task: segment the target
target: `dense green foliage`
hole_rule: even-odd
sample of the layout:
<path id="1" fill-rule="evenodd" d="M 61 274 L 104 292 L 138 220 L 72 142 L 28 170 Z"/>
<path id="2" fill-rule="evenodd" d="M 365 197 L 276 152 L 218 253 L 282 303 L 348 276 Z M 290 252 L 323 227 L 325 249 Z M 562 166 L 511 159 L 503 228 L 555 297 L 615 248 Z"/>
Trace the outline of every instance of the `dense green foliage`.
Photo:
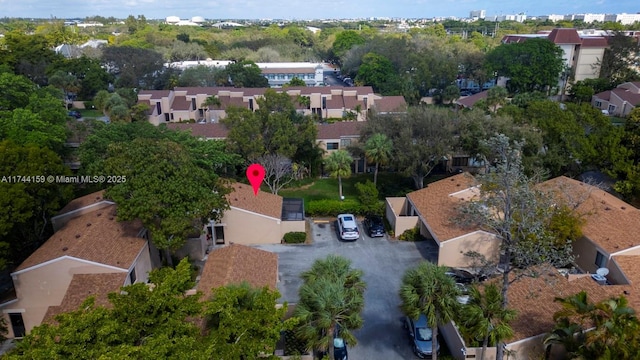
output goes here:
<path id="1" fill-rule="evenodd" d="M 289 232 L 285 234 L 284 233 L 283 239 L 284 243 L 291 244 L 305 243 L 307 236 L 306 232 Z"/>
<path id="2" fill-rule="evenodd" d="M 336 329 L 340 330 L 340 336 L 351 346 L 357 345 L 357 341 L 351 332 L 360 328 L 363 322 L 361 313 L 364 307 L 364 292 L 367 286 L 362 279 L 362 271 L 351 268 L 351 264 L 348 259 L 335 255 L 330 255 L 324 259 L 316 260 L 309 270 L 301 274 L 303 281 L 299 291 L 300 299 L 293 314 L 300 320 L 297 330 L 298 337 L 306 342 L 307 350 L 319 350 L 326 351 L 333 359 L 333 340 Z"/>

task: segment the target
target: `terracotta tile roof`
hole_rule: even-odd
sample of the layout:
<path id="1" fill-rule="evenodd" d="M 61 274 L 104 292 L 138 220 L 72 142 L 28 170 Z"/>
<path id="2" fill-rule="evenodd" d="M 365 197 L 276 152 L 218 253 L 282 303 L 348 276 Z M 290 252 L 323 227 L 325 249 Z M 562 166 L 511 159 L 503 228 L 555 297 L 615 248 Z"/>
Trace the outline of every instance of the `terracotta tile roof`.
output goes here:
<path id="1" fill-rule="evenodd" d="M 327 124 L 317 124 L 318 131 L 317 136 L 317 140 L 322 140 L 339 139 L 342 137 L 360 137 L 360 131 L 363 126 L 363 122 L 351 121 L 340 121 L 335 123 Z"/>
<path id="2" fill-rule="evenodd" d="M 539 275 L 535 277 L 529 276 L 522 276 L 511 284 L 508 291 L 509 308 L 516 310 L 518 314 L 516 320 L 511 323 L 515 335 L 506 342 L 513 342 L 549 332 L 554 326 L 553 314 L 561 309 L 561 305 L 553 300 L 557 297 L 564 298 L 578 293 L 583 290 L 587 292 L 589 300 L 593 302 L 598 302 L 612 297 L 621 295 L 626 287 L 601 285 L 597 284 L 589 275 L 570 281 L 549 265 L 542 265 L 533 269 Z"/>
<path id="3" fill-rule="evenodd" d="M 636 246 L 640 246 L 640 231 L 630 230 L 631 224 L 640 224 L 640 211 L 627 203 L 604 191 L 576 180 L 561 176 L 541 183 L 541 187 L 554 191 L 571 203 L 579 203 L 576 211 L 584 217 L 585 223 L 582 228 L 583 235 L 598 245 L 607 252 L 611 254 Z"/>
<path id="4" fill-rule="evenodd" d="M 626 291 L 625 295 L 629 301 L 629 304 L 636 309 L 636 312 L 640 312 L 640 255 L 618 255 L 613 257 L 614 260 L 618 265 L 629 282 L 630 285 Z"/>
<path id="5" fill-rule="evenodd" d="M 110 307 L 111 303 L 108 300 L 108 294 L 119 291 L 124 284 L 128 274 L 125 271 L 120 273 L 79 274 L 73 275 L 71 282 L 59 306 L 49 306 L 43 320 L 43 323 L 56 323 L 54 317 L 59 314 L 77 310 L 82 303 L 89 297 L 93 296 L 95 299 L 95 306 Z"/>
<path id="6" fill-rule="evenodd" d="M 247 282 L 253 287 L 257 287 L 261 288 L 267 286 L 273 290 L 277 289 L 278 271 L 278 255 L 270 252 L 238 244 L 233 244 L 215 250 L 209 254 L 203 269 L 200 280 L 197 285 L 197 289 L 205 295 L 201 299 L 206 300 L 211 296 L 211 289 L 231 284 L 238 284 L 242 282 Z"/>
<path id="7" fill-rule="evenodd" d="M 58 216 L 90 205 L 104 201 L 104 189 L 72 200 L 65 206 L 59 211 Z"/>
<path id="8" fill-rule="evenodd" d="M 242 209 L 274 218 L 281 219 L 282 214 L 283 197 L 263 191 L 259 191 L 257 195 L 254 195 L 252 187 L 249 185 L 238 183 L 231 184 L 232 190 L 227 196 L 230 206 Z"/>
<path id="9" fill-rule="evenodd" d="M 602 92 L 594 95 L 595 98 L 607 101 L 610 101 L 611 94 L 611 90 L 607 90 L 607 91 Z"/>
<path id="10" fill-rule="evenodd" d="M 617 88 L 610 91 L 624 101 L 626 101 L 632 105 L 635 106 L 640 105 L 640 94 L 634 93 L 631 91 L 625 89 Z"/>
<path id="11" fill-rule="evenodd" d="M 93 211 L 69 220 L 65 226 L 54 234 L 21 264 L 14 271 L 19 271 L 64 256 L 68 256 L 128 270 L 147 241 L 137 236 L 142 228 L 141 222 L 117 222 L 116 217 L 116 204 L 110 206 Z"/>
<path id="12" fill-rule="evenodd" d="M 468 201 L 472 194 L 470 192 L 468 197 L 450 196 L 453 194 L 470 188 L 476 185 L 475 177 L 467 173 L 462 173 L 428 184 L 425 188 L 407 194 L 407 197 L 415 207 L 416 210 L 429 227 L 438 241 L 445 241 L 478 230 L 478 228 L 464 228 L 456 225 L 453 221 L 457 214 L 457 207 L 461 201 Z"/>
<path id="13" fill-rule="evenodd" d="M 460 98 L 455 102 L 458 104 L 464 107 L 468 108 L 472 108 L 474 104 L 480 100 L 485 99 L 486 99 L 488 94 L 488 90 L 486 90 L 466 97 Z"/>
<path id="14" fill-rule="evenodd" d="M 197 124 L 191 123 L 170 123 L 166 124 L 167 128 L 172 130 L 187 131 L 191 132 L 192 135 L 198 137 L 203 137 L 207 139 L 222 139 L 226 138 L 228 134 L 228 130 L 224 124 L 218 123 Z"/>
<path id="15" fill-rule="evenodd" d="M 577 32 L 576 29 L 570 28 L 556 28 L 551 31 L 548 37 L 548 39 L 556 44 L 581 44 L 582 41 Z"/>
<path id="16" fill-rule="evenodd" d="M 386 96 L 375 100 L 374 105 L 375 110 L 380 113 L 399 112 L 407 112 L 407 104 L 403 96 Z"/>
<path id="17" fill-rule="evenodd" d="M 341 109 L 345 108 L 345 104 L 344 97 L 341 95 L 335 95 L 335 94 L 330 97 L 331 98 L 327 97 L 326 100 L 326 108 L 329 109 Z"/>
<path id="18" fill-rule="evenodd" d="M 583 37 L 581 46 L 584 48 L 585 47 L 596 47 L 603 48 L 608 47 L 608 43 L 606 38 L 604 37 Z"/>
<path id="19" fill-rule="evenodd" d="M 178 110 L 191 110 L 191 101 L 187 100 L 185 96 L 175 96 L 172 103 L 171 108 L 171 109 L 175 111 Z"/>
<path id="20" fill-rule="evenodd" d="M 168 97 L 170 93 L 171 90 L 142 90 L 137 94 L 142 95 L 151 95 L 150 99 L 156 100 L 164 97 Z"/>

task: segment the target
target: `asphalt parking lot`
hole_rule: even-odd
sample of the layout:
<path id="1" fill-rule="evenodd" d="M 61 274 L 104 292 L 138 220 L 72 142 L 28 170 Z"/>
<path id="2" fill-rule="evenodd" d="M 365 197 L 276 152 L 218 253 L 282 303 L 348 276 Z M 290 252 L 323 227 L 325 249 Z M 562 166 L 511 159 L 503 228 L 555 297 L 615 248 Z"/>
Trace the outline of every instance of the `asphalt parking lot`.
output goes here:
<path id="1" fill-rule="evenodd" d="M 401 324 L 402 314 L 399 308 L 400 302 L 398 293 L 402 277 L 406 270 L 425 260 L 434 261 L 437 256 L 437 249 L 433 243 L 425 242 L 414 243 L 380 238 L 368 238 L 360 222 L 359 226 L 361 238 L 354 242 L 343 242 L 338 240 L 334 221 L 327 223 L 312 223 L 311 228 L 314 242 L 310 245 L 261 245 L 256 247 L 279 254 L 279 274 L 280 280 L 278 286 L 283 301 L 295 304 L 298 300 L 298 290 L 302 282 L 299 277 L 300 273 L 307 270 L 315 260 L 331 254 L 341 255 L 351 260 L 353 267 L 364 271 L 363 279 L 367 284 L 365 295 L 365 308 L 363 313 L 364 327 L 354 333 L 359 342 L 357 346 L 349 348 L 349 359 L 354 360 L 387 359 L 408 359 L 417 358 L 413 355 L 407 335 Z"/>

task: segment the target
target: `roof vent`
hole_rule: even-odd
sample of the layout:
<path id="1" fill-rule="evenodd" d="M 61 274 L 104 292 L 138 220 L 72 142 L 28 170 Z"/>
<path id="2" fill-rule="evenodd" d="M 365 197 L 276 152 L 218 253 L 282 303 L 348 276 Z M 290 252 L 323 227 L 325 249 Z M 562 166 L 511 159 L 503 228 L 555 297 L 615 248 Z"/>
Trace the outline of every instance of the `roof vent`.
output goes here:
<path id="1" fill-rule="evenodd" d="M 99 217 L 103 214 L 100 212 L 98 213 L 97 214 L 98 218 Z"/>
<path id="2" fill-rule="evenodd" d="M 68 247 L 63 247 L 62 250 L 64 252 L 68 250 Z"/>
<path id="3" fill-rule="evenodd" d="M 621 209 L 624 210 L 627 208 L 625 206 L 621 206 Z"/>
<path id="4" fill-rule="evenodd" d="M 80 234 L 76 234 L 75 237 L 77 239 L 81 237 L 81 235 Z"/>
<path id="5" fill-rule="evenodd" d="M 85 226 L 90 227 L 91 225 L 91 223 L 87 223 L 87 225 Z"/>

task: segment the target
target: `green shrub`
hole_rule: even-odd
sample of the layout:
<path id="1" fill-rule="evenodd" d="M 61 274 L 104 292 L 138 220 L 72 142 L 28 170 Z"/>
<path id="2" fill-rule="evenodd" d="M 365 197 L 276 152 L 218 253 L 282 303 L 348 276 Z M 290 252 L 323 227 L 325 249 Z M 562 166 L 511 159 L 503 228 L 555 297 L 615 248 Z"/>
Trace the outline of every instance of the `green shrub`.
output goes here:
<path id="1" fill-rule="evenodd" d="M 375 184 L 369 180 L 365 180 L 367 181 L 363 183 L 356 183 L 355 186 L 358 192 L 358 198 L 360 201 L 363 213 L 366 214 L 371 214 L 382 215 L 384 210 L 384 203 L 379 200 L 379 193 L 377 189 Z"/>
<path id="2" fill-rule="evenodd" d="M 323 200 L 318 200 L 310 201 L 307 206 L 306 212 L 308 216 L 335 216 L 342 213 L 350 213 L 355 215 L 359 215 L 363 213 L 363 208 L 357 201 L 349 199 L 345 201 L 325 199 Z"/>
<path id="3" fill-rule="evenodd" d="M 283 239 L 285 243 L 289 244 L 293 244 L 304 243 L 306 240 L 307 236 L 305 232 L 289 232 L 284 235 Z"/>
<path id="4" fill-rule="evenodd" d="M 400 235 L 398 239 L 400 240 L 407 241 L 421 241 L 426 239 L 420 234 L 420 230 L 417 226 L 415 227 L 407 230 Z"/>
<path id="5" fill-rule="evenodd" d="M 93 101 L 84 101 L 84 105 L 85 109 L 95 109 L 95 106 Z"/>

